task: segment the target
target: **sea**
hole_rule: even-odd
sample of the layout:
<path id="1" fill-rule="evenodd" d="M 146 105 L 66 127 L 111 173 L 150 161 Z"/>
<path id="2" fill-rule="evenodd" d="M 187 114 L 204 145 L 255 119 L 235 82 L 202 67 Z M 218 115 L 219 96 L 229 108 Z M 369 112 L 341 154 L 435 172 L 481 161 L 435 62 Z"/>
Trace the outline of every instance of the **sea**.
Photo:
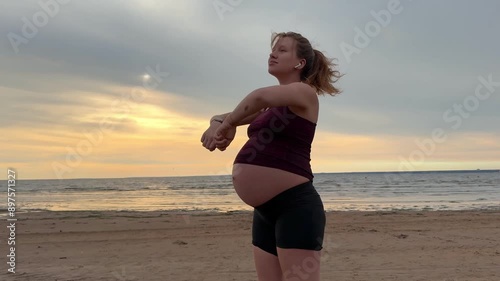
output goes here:
<path id="1" fill-rule="evenodd" d="M 57 211 L 208 211 L 213 212 L 248 211 L 254 209 L 243 203 L 234 191 L 230 175 L 212 176 L 156 177 L 44 180 L 17 180 L 15 188 L 16 192 L 16 211 L 25 212 L 46 210 Z M 387 211 L 410 210 L 419 211 L 428 210 L 432 211 L 445 210 L 485 210 L 500 209 L 500 170 L 476 170 L 472 171 L 392 172 L 348 173 L 315 173 L 313 183 L 322 199 L 326 211 Z M 7 192 L 0 192 L 0 199 L 3 204 L 3 212 L 6 216 Z"/>

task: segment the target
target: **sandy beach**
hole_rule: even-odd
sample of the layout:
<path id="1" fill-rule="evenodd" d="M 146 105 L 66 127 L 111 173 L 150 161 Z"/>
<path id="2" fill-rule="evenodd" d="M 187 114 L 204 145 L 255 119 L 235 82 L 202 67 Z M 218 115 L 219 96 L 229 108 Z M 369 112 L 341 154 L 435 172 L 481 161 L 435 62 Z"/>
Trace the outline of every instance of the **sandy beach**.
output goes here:
<path id="1" fill-rule="evenodd" d="M 18 213 L 16 228 L 16 274 L 8 273 L 6 262 L 2 263 L 1 280 L 184 280 L 242 280 L 256 280 L 251 243 L 251 225 L 252 217 L 250 212 L 209 213 L 159 212 L 90 212 L 48 212 Z M 321 266 L 322 280 L 500 280 L 500 211 L 378 212 L 353 212 L 327 212 L 327 227 Z M 6 239 L 1 239 L 0 251 L 5 262 L 8 252 Z M 5 225 L 1 231 L 1 238 L 9 237 Z"/>

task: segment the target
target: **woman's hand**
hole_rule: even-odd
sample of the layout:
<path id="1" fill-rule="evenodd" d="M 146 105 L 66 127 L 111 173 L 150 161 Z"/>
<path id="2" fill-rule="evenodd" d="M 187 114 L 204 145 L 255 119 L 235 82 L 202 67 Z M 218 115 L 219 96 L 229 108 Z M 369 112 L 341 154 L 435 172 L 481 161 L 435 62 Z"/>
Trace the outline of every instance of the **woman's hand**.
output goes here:
<path id="1" fill-rule="evenodd" d="M 207 148 L 210 152 L 211 151 L 215 150 L 216 146 L 215 145 L 215 138 L 214 140 L 216 130 L 220 125 L 222 123 L 216 122 L 211 122 L 209 127 L 202 135 L 201 140 L 203 147 Z"/>
<path id="2" fill-rule="evenodd" d="M 233 130 L 228 131 L 228 139 L 223 139 L 220 141 L 216 141 L 215 136 L 216 138 L 216 131 L 222 124 L 218 122 L 212 122 L 209 127 L 203 134 L 201 138 L 201 142 L 202 142 L 204 147 L 211 151 L 215 151 L 215 148 L 219 149 L 220 151 L 224 151 L 230 144 L 234 138 L 236 132 L 236 128 L 235 126 Z"/>
<path id="3" fill-rule="evenodd" d="M 225 135 L 225 137 L 219 138 L 217 138 L 217 132 L 214 138 L 215 140 L 215 145 L 220 151 L 224 151 L 230 144 L 234 139 L 236 132 L 236 127 L 231 127 L 227 132 Z M 221 127 L 222 127 L 222 123 L 221 126 L 219 126 L 217 130 Z"/>
<path id="4" fill-rule="evenodd" d="M 231 125 L 229 121 L 230 121 L 230 115 L 224 119 L 224 120 L 220 126 L 216 129 L 215 136 L 215 141 L 216 147 L 222 151 L 224 151 L 227 146 L 231 143 L 234 138 L 236 131 L 236 126 Z"/>

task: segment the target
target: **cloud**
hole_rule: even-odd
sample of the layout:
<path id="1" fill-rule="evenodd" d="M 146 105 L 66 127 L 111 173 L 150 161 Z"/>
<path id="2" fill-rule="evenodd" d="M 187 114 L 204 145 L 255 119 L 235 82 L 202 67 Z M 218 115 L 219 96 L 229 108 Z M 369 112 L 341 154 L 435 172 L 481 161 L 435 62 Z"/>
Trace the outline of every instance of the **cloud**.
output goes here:
<path id="1" fill-rule="evenodd" d="M 103 120 L 113 125 L 113 132 L 106 137 L 109 143 L 98 146 L 71 176 L 106 175 L 98 169 L 113 170 L 112 174 L 133 173 L 133 166 L 142 165 L 144 174 L 159 174 L 163 171 L 194 174 L 228 171 L 237 146 L 223 153 L 210 153 L 200 148 L 199 139 L 211 115 L 230 112 L 244 96 L 256 88 L 276 84 L 276 80 L 267 73 L 266 61 L 268 57 L 271 32 L 292 30 L 305 34 L 316 48 L 337 59 L 344 76 L 338 84 L 345 92 L 336 98 L 321 97 L 316 160 L 320 170 L 367 170 L 382 167 L 390 169 L 397 161 L 395 156 L 413 150 L 415 140 L 429 137 L 435 128 L 444 128 L 451 140 L 427 167 L 439 167 L 456 160 L 462 163 L 468 160 L 493 164 L 498 148 L 491 142 L 500 135 L 499 122 L 500 88 L 496 91 L 454 129 L 443 118 L 443 114 L 473 94 L 478 83 L 478 76 L 493 75 L 494 82 L 500 80 L 497 63 L 499 42 L 495 32 L 500 26 L 497 1 L 482 1 L 471 5 L 469 1 L 445 1 L 438 4 L 402 1 L 405 10 L 391 21 L 351 63 L 347 63 L 340 47 L 342 41 L 353 43 L 355 26 L 362 27 L 373 18 L 370 12 L 385 9 L 387 1 L 371 1 L 368 5 L 346 1 L 256 1 L 243 1 L 220 18 L 211 1 L 72 1 L 60 7 L 60 11 L 15 53 L 6 35 L 10 32 L 22 34 L 23 18 L 32 19 L 33 14 L 41 10 L 37 0 L 10 2 L 0 12 L 0 34 L 4 34 L 0 43 L 0 126 L 9 136 L 0 138 L 0 144 L 10 149 L 0 152 L 2 163 L 19 165 L 31 171 L 33 177 L 51 177 L 52 161 L 65 161 L 67 147 L 74 147 L 83 137 L 83 132 L 95 130 Z M 142 75 L 157 66 L 169 75 L 142 102 L 119 108 L 118 102 L 143 83 Z M 213 163 L 222 163 L 223 169 L 213 168 Z M 336 155 L 337 148 L 346 155 Z M 482 143 L 480 150 L 474 143 Z M 391 150 L 399 147 L 407 150 Z"/>

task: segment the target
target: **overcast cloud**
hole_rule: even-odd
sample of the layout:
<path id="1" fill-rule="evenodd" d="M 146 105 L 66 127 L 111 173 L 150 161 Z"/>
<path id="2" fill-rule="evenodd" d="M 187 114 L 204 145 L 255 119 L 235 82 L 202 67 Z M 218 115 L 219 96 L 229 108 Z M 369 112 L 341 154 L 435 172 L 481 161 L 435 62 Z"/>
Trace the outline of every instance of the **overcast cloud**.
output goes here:
<path id="1" fill-rule="evenodd" d="M 143 102 L 192 118 L 207 119 L 214 114 L 230 111 L 250 90 L 278 83 L 266 72 L 272 31 L 296 31 L 310 39 L 314 47 L 337 59 L 340 71 L 345 74 L 338 84 L 345 91 L 337 97 L 322 97 L 318 129 L 326 133 L 393 138 L 402 137 L 415 138 L 430 137 L 434 128 L 442 128 L 452 135 L 482 134 L 496 140 L 500 135 L 500 36 L 499 2 L 495 0 L 475 1 L 458 0 L 422 1 L 400 0 L 398 13 L 370 39 L 369 45 L 346 57 L 345 44 L 356 47 L 356 27 L 362 30 L 371 22 L 375 22 L 372 11 L 378 13 L 396 2 L 387 0 L 365 1 L 285 1 L 244 0 L 130 1 L 86 1 L 25 0 L 21 1 L 3 1 L 0 11 L 0 93 L 1 99 L 0 128 L 5 132 L 12 128 L 46 128 L 55 131 L 77 131 L 95 126 L 97 120 L 85 122 L 76 117 L 92 113 L 97 102 L 106 107 L 129 87 L 140 86 L 147 67 L 157 67 L 169 75 L 154 90 L 158 95 Z M 468 119 L 463 117 L 459 126 L 454 105 L 472 99 L 481 76 L 488 81 L 488 76 L 497 83 L 489 97 L 479 101 L 479 105 L 467 111 Z M 119 129 L 132 132 L 139 124 L 125 118 Z M 42 25 L 36 26 L 43 18 L 39 13 L 46 13 L 42 5 L 55 13 Z M 27 24 L 24 18 L 38 29 L 28 38 L 23 32 Z M 18 161 L 4 152 L 5 162 Z M 442 116 L 449 110 L 447 122 Z"/>

